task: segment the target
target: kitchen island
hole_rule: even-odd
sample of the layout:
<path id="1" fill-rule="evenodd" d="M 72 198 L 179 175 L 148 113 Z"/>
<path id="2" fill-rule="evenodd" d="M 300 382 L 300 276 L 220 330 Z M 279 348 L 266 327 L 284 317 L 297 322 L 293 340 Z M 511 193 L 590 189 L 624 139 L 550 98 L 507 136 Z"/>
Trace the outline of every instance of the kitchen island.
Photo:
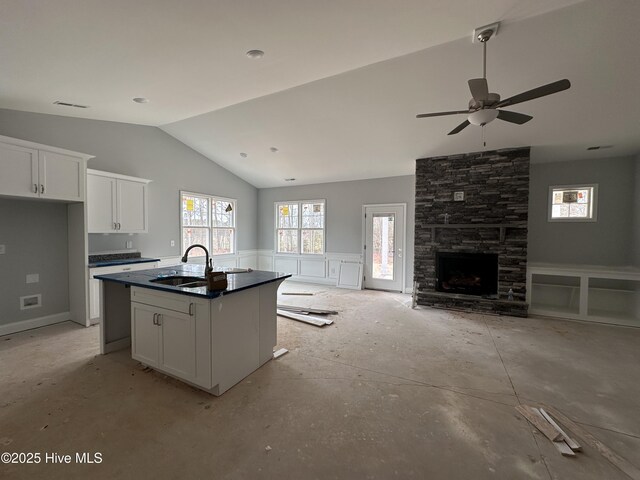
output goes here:
<path id="1" fill-rule="evenodd" d="M 200 279 L 204 277 L 204 265 L 185 264 L 170 267 L 95 276 L 102 284 L 101 292 L 102 318 L 100 334 L 102 354 L 131 346 L 132 357 L 146 365 L 216 395 L 221 394 L 271 359 L 277 336 L 276 308 L 278 287 L 290 274 L 262 271 L 245 271 L 227 274 L 228 285 L 225 290 L 209 291 Z"/>

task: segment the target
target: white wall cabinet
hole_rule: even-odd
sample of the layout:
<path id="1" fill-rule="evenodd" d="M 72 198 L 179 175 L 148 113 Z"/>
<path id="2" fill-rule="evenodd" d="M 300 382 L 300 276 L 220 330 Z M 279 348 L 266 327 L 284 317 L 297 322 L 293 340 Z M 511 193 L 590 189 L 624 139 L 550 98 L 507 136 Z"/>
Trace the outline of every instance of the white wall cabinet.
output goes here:
<path id="1" fill-rule="evenodd" d="M 147 188 L 150 180 L 99 171 L 89 169 L 87 173 L 87 197 L 88 219 L 88 233 L 146 233 L 148 229 L 148 209 Z"/>
<path id="2" fill-rule="evenodd" d="M 3 173 L 0 179 L 0 194 L 6 195 L 67 201 L 78 202 L 84 201 L 85 195 L 85 162 L 88 157 L 76 156 L 60 152 L 31 148 L 2 141 L 0 145 L 0 165 Z"/>

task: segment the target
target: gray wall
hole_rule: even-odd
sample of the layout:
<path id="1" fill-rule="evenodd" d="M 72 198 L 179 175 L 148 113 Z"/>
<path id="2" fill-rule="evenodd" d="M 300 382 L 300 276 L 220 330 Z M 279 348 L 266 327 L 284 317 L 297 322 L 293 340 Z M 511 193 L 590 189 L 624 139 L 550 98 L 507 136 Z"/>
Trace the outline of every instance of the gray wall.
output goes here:
<path id="1" fill-rule="evenodd" d="M 528 261 L 533 262 L 563 263 L 595 265 L 628 265 L 633 263 L 633 250 L 634 191 L 637 183 L 636 160 L 630 157 L 532 164 L 530 173 L 529 220 L 529 250 Z M 575 184 L 598 183 L 598 207 L 597 222 L 564 223 L 560 222 L 548 222 L 548 189 L 550 185 Z M 638 203 L 637 191 L 634 203 Z"/>
<path id="2" fill-rule="evenodd" d="M 274 250 L 274 202 L 290 200 L 326 199 L 327 214 L 326 219 L 326 251 L 330 253 L 362 253 L 362 204 L 407 203 L 406 251 L 407 255 L 405 278 L 407 287 L 412 285 L 413 269 L 414 205 L 415 175 L 377 179 L 264 189 L 258 191 L 259 249 Z"/>
<path id="3" fill-rule="evenodd" d="M 633 262 L 636 267 L 640 267 L 640 155 L 635 157 L 635 186 L 633 202 L 634 207 L 633 238 Z"/>
<path id="4" fill-rule="evenodd" d="M 89 235 L 89 251 L 124 250 L 126 240 L 132 240 L 134 249 L 140 250 L 144 256 L 167 256 L 180 255 L 179 209 L 179 190 L 186 190 L 229 197 L 237 199 L 237 246 L 239 250 L 255 249 L 257 245 L 257 220 L 256 213 L 257 189 L 178 141 L 158 128 L 129 124 L 41 114 L 0 109 L 0 134 L 95 155 L 88 163 L 89 168 L 151 179 L 149 187 L 149 233 L 130 235 L 125 234 Z M 175 240 L 175 247 L 170 247 L 170 240 Z"/>
<path id="5" fill-rule="evenodd" d="M 19 321 L 69 311 L 67 231 L 67 206 L 61 203 L 0 198 L 0 244 L 6 245 L 6 253 L 0 256 L 0 326 Z M 20 311 L 19 297 L 38 294 L 42 294 L 42 307 Z M 39 283 L 26 284 L 26 274 L 39 273 Z"/>

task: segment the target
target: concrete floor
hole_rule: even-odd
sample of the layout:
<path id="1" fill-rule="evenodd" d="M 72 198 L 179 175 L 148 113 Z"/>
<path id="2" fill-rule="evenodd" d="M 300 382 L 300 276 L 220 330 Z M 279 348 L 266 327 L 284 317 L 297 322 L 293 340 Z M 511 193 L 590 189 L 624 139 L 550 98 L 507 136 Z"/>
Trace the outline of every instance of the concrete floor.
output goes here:
<path id="1" fill-rule="evenodd" d="M 514 409 L 514 404 L 545 402 L 561 410 L 626 459 L 640 466 L 640 329 L 550 320 L 484 316 L 423 308 L 410 310 L 408 296 L 374 291 L 352 291 L 286 282 L 281 291 L 315 291 L 315 296 L 281 296 L 282 303 L 335 308 L 341 311 L 334 324 L 323 329 L 279 318 L 279 344 L 291 352 L 270 362 L 218 399 L 158 373 L 144 369 L 124 351 L 100 357 L 98 353 L 98 330 L 66 323 L 0 338 L 0 450 L 12 452 L 102 453 L 102 464 L 40 465 L 0 465 L 0 477 L 15 479 L 127 478 L 304 479 L 388 479 L 392 478 L 441 479 L 628 479 L 591 447 L 574 459 L 562 457 L 545 437 L 533 430 Z"/>

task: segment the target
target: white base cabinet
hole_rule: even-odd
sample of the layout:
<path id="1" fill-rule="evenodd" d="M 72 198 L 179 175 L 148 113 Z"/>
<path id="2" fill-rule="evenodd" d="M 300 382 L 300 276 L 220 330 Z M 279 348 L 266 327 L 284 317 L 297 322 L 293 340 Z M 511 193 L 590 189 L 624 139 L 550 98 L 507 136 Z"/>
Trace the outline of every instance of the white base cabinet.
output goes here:
<path id="1" fill-rule="evenodd" d="M 215 395 L 220 395 L 271 359 L 277 339 L 277 317 L 276 312 L 277 288 L 281 282 L 277 281 L 209 300 L 202 298 L 131 286 L 131 341 L 133 358 L 148 366 L 205 390 Z"/>
<path id="2" fill-rule="evenodd" d="M 139 263 L 111 266 L 89 268 L 89 316 L 90 324 L 95 324 L 100 323 L 102 314 L 101 303 L 101 282 L 93 277 L 96 275 L 101 275 L 131 271 L 153 269 L 158 267 L 159 262 L 147 262 L 143 263 Z"/>

